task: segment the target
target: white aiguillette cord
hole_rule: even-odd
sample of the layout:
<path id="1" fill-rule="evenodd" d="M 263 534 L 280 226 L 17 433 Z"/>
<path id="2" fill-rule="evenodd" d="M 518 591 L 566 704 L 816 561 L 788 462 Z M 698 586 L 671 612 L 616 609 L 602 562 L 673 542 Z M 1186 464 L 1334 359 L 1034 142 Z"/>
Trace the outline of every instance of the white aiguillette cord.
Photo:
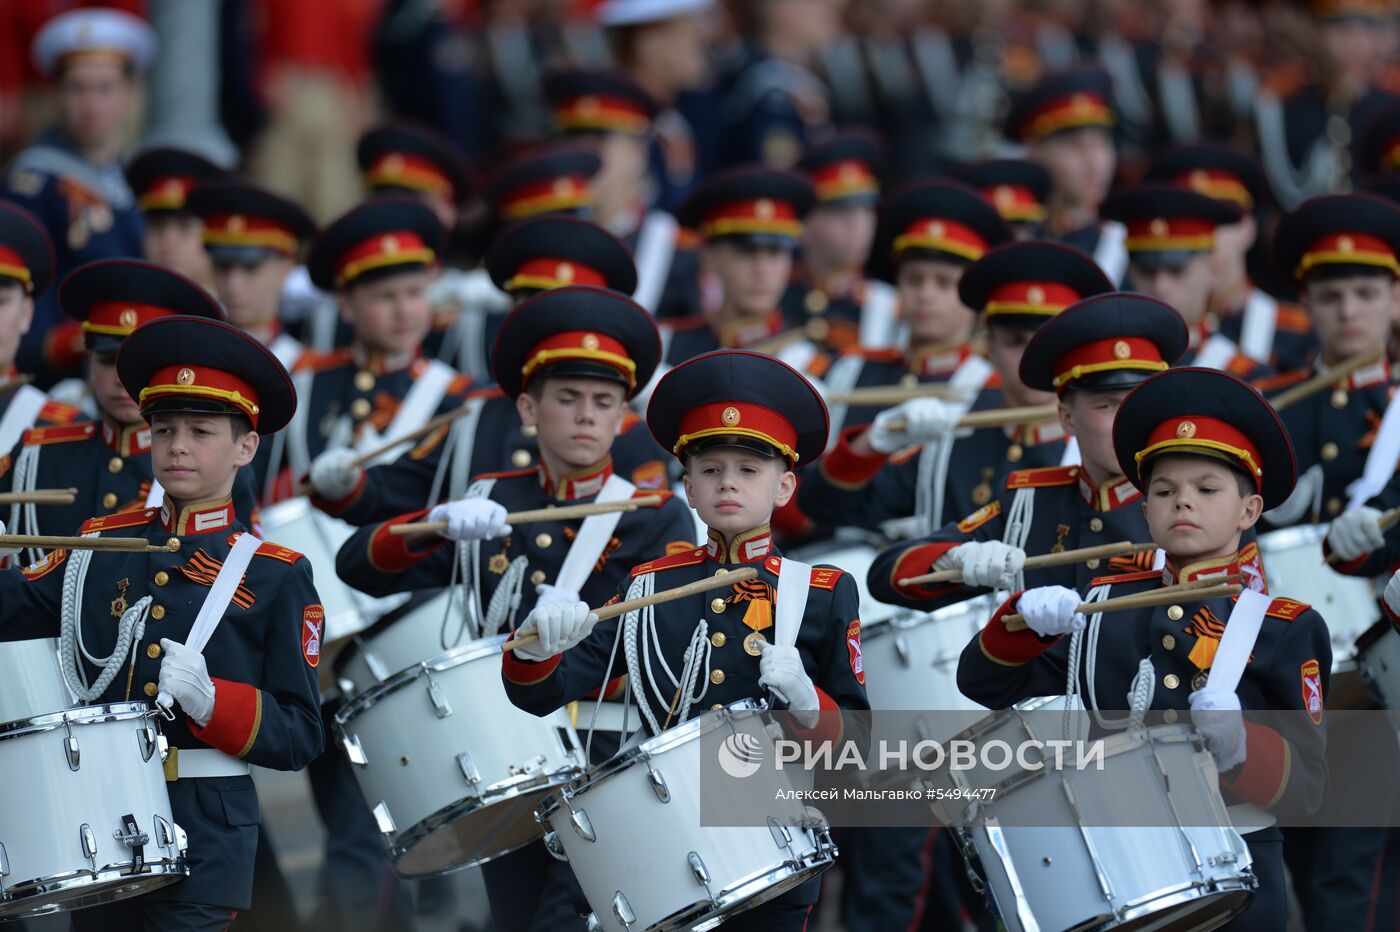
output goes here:
<path id="1" fill-rule="evenodd" d="M 186 647 L 202 652 L 221 621 L 255 553 L 263 541 L 251 534 L 245 532 L 233 544 L 216 577 L 194 621 L 185 643 Z M 156 700 L 167 718 L 173 719 L 172 707 L 175 699 L 162 690 Z"/>

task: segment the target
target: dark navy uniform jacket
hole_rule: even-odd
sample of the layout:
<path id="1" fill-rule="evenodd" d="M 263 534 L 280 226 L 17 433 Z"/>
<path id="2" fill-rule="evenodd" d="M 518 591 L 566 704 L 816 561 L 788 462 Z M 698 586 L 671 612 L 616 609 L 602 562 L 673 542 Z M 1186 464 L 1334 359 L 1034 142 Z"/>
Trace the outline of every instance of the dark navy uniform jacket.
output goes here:
<path id="1" fill-rule="evenodd" d="M 723 164 L 731 165 L 759 162 L 778 168 L 788 168 L 796 163 L 813 132 L 829 125 L 830 109 L 827 89 L 817 77 L 805 68 L 768 57 L 756 48 L 748 48 L 741 64 L 724 82 L 719 107 Z"/>
<path id="2" fill-rule="evenodd" d="M 1236 691 L 1245 710 L 1291 711 L 1297 714 L 1271 718 L 1269 723 L 1246 721 L 1246 761 L 1221 777 L 1226 803 L 1244 801 L 1266 809 L 1278 806 L 1294 812 L 1313 812 L 1321 802 L 1326 784 L 1324 704 L 1332 665 L 1328 630 L 1321 616 L 1306 604 L 1276 597 L 1267 611 L 1254 648 Z M 1150 709 L 1164 711 L 1167 722 L 1189 707 L 1189 694 L 1203 686 L 1236 597 L 1220 597 L 1104 614 L 1098 645 L 1094 689 L 1101 710 L 1126 710 L 1129 690 L 1144 656 L 1152 659 L 1156 680 Z M 1006 602 L 964 650 L 958 668 L 958 686 L 966 696 L 991 708 L 1005 708 L 1022 699 L 1065 692 L 1070 637 L 1042 638 L 1028 628 L 1010 631 L 1003 617 L 1015 611 L 1016 594 Z M 1180 574 L 1172 568 L 1092 579 L 1091 585 L 1109 585 L 1108 598 L 1130 595 L 1217 574 L 1245 572 L 1252 556 L 1244 553 L 1245 564 L 1237 558 L 1189 566 Z M 1087 698 L 1086 664 L 1080 663 L 1079 693 Z"/>
<path id="3" fill-rule="evenodd" d="M 261 545 L 203 654 L 215 689 L 214 715 L 202 729 L 175 707 L 175 721 L 162 724 L 172 748 L 218 750 L 258 766 L 284 770 L 299 770 L 323 750 L 316 671 L 324 620 L 309 564 L 297 552 L 272 544 Z M 235 518 L 230 500 L 185 507 L 177 517 L 169 506 L 88 520 L 81 531 L 101 531 L 103 536 L 139 537 L 163 546 L 173 535 L 181 539 L 178 552 L 94 553 L 86 577 L 80 622 L 87 651 L 99 657 L 114 651 L 118 612 L 148 594 L 154 599 L 130 669 L 116 676 L 99 703 L 153 700 L 158 692 L 162 637 L 184 642 L 232 544 L 245 529 Z M 250 905 L 259 816 L 256 791 L 250 776 L 182 779 L 169 784 L 175 820 L 188 832 L 191 877 L 154 896 L 244 910 Z M 59 636 L 62 588 L 69 551 L 57 550 L 30 567 L 0 572 L 0 638 L 11 640 Z M 101 670 L 85 663 L 87 682 L 94 682 Z"/>

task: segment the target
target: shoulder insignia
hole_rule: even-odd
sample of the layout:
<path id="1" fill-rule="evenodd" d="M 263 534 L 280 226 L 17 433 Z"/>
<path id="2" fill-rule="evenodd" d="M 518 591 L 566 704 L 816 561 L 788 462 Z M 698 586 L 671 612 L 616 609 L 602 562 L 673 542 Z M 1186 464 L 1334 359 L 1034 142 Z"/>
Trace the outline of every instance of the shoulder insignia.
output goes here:
<path id="1" fill-rule="evenodd" d="M 1027 488 L 1054 487 L 1068 485 L 1077 482 L 1079 474 L 1079 466 L 1055 466 L 1012 471 L 1008 476 L 1006 486 L 1008 490 Z"/>
<path id="2" fill-rule="evenodd" d="M 469 400 L 480 398 L 489 398 L 504 397 L 504 391 L 498 386 L 492 385 L 471 391 L 466 397 Z"/>
<path id="3" fill-rule="evenodd" d="M 665 545 L 665 549 L 667 556 L 688 552 L 694 549 L 694 543 L 687 540 L 674 540 L 669 542 Z"/>
<path id="4" fill-rule="evenodd" d="M 996 517 L 1001 513 L 1001 506 L 999 501 L 993 501 L 978 510 L 957 523 L 958 530 L 964 533 L 972 532 Z"/>
<path id="5" fill-rule="evenodd" d="M 688 316 L 669 318 L 665 321 L 665 325 L 674 332 L 682 332 L 702 330 L 710 327 L 710 319 L 702 314 L 693 314 Z"/>
<path id="6" fill-rule="evenodd" d="M 1263 377 L 1253 380 L 1251 384 L 1259 391 L 1265 394 L 1283 389 L 1303 381 L 1311 375 L 1310 370 L 1301 369 Z"/>
<path id="7" fill-rule="evenodd" d="M 51 551 L 41 560 L 24 567 L 21 572 L 26 579 L 32 581 L 43 577 L 64 563 L 68 552 L 64 549 L 56 549 Z"/>
<path id="8" fill-rule="evenodd" d="M 69 424 L 60 426 L 33 428 L 24 433 L 22 443 L 26 446 L 37 446 L 86 440 L 94 434 L 97 426 L 95 422 L 86 422 L 78 424 Z"/>
<path id="9" fill-rule="evenodd" d="M 117 513 L 109 515 L 91 518 L 84 522 L 79 533 L 84 534 L 96 531 L 104 531 L 124 529 L 141 526 L 148 524 L 157 516 L 158 510 L 151 508 Z"/>
<path id="10" fill-rule="evenodd" d="M 904 448 L 891 455 L 888 461 L 890 465 L 902 465 L 912 460 L 922 453 L 923 448 L 923 444 L 916 445 Z"/>
<path id="11" fill-rule="evenodd" d="M 257 548 L 255 555 L 276 559 L 289 564 L 294 564 L 299 560 L 303 559 L 303 554 L 289 548 L 270 542 L 264 542 Z M 236 535 L 229 539 L 230 544 L 236 539 Z"/>
<path id="12" fill-rule="evenodd" d="M 301 354 L 294 367 L 294 372 L 323 372 L 347 364 L 352 360 L 352 351 L 349 347 L 327 352 L 306 351 Z"/>
<path id="13" fill-rule="evenodd" d="M 522 469 L 508 470 L 482 473 L 472 477 L 472 481 L 474 482 L 480 479 L 492 479 L 496 480 L 537 475 L 540 466 L 536 465 Z"/>
<path id="14" fill-rule="evenodd" d="M 474 383 L 470 375 L 459 374 L 451 380 L 445 393 L 451 396 L 467 394 Z"/>
<path id="15" fill-rule="evenodd" d="M 1291 304 L 1280 304 L 1277 309 L 1276 320 L 1276 327 L 1284 331 L 1299 334 L 1310 334 L 1313 329 L 1311 320 L 1305 309 L 1297 305 Z"/>
<path id="16" fill-rule="evenodd" d="M 665 489 L 668 477 L 665 464 L 659 460 L 651 460 L 635 467 L 629 477 L 630 481 L 637 486 L 640 494 L 657 494 Z"/>
<path id="17" fill-rule="evenodd" d="M 1151 579 L 1161 580 L 1162 576 L 1161 571 L 1149 569 L 1140 571 L 1105 575 L 1092 579 L 1090 586 L 1107 585 L 1115 585 L 1125 583 L 1143 581 Z"/>
<path id="18" fill-rule="evenodd" d="M 704 547 L 692 547 L 692 548 L 634 566 L 631 571 L 631 576 L 637 576 L 652 572 L 688 566 L 697 565 L 705 559 L 706 552 Z"/>
<path id="19" fill-rule="evenodd" d="M 1294 620 L 1311 608 L 1309 604 L 1286 598 L 1274 598 L 1266 612 L 1266 616 L 1288 621 Z"/>
<path id="20" fill-rule="evenodd" d="M 834 591 L 840 578 L 844 575 L 844 571 L 836 567 L 830 566 L 816 566 L 812 568 L 810 583 L 811 587 Z"/>
<path id="21" fill-rule="evenodd" d="M 420 460 L 426 457 L 436 449 L 448 435 L 450 429 L 449 425 L 443 424 L 426 435 L 409 451 L 408 458 L 412 460 Z"/>
<path id="22" fill-rule="evenodd" d="M 625 433 L 643 422 L 640 415 L 629 408 L 624 411 L 623 417 L 619 433 Z"/>
<path id="23" fill-rule="evenodd" d="M 37 420 L 54 425 L 65 426 L 70 425 L 83 416 L 82 410 L 76 406 L 67 403 L 55 401 L 47 401 L 40 410 Z"/>
<path id="24" fill-rule="evenodd" d="M 674 497 L 675 493 L 664 489 L 652 489 L 639 487 L 635 489 L 631 497 L 634 499 L 640 498 L 659 497 L 661 500 L 658 507 L 664 505 Z"/>
<path id="25" fill-rule="evenodd" d="M 852 350 L 848 351 L 848 355 L 856 355 L 868 361 L 888 363 L 902 363 L 904 359 L 904 351 L 899 349 L 858 347 Z"/>
<path id="26" fill-rule="evenodd" d="M 1244 354 L 1237 353 L 1226 366 L 1230 373 L 1241 377 L 1247 376 L 1259 367 L 1259 363 Z"/>
<path id="27" fill-rule="evenodd" d="M 704 240 L 697 231 L 682 227 L 678 230 L 676 242 L 677 249 L 694 250 L 698 250 L 703 246 Z"/>

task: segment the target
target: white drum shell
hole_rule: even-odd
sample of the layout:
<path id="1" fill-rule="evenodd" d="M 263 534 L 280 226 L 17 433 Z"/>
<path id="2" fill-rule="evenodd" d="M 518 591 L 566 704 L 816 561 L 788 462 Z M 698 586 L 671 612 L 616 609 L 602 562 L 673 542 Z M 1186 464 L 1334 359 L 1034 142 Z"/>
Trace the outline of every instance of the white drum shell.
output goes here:
<path id="1" fill-rule="evenodd" d="M 1310 605 L 1321 614 L 1328 627 L 1331 638 L 1334 670 L 1353 659 L 1356 640 L 1381 616 L 1371 580 L 1337 574 L 1323 559 L 1322 542 L 1327 530 L 1326 525 L 1303 525 L 1260 534 L 1258 542 L 1267 581 L 1272 592 Z"/>
<path id="2" fill-rule="evenodd" d="M 966 711 L 984 708 L 961 694 L 956 683 L 957 664 L 963 649 L 985 624 L 993 607 L 989 597 L 982 597 L 927 613 L 905 613 L 869 625 L 862 617 L 861 643 L 868 695 L 872 709 L 877 711 L 926 710 Z M 935 734 L 928 736 L 938 740 L 948 736 Z"/>
<path id="3" fill-rule="evenodd" d="M 471 635 L 465 624 L 465 608 L 460 587 L 443 591 L 381 629 L 378 625 L 355 636 L 336 659 L 337 681 L 346 695 L 356 695 L 423 661 L 465 644 Z"/>
<path id="4" fill-rule="evenodd" d="M 71 706 L 73 700 L 63 683 L 58 658 L 58 640 L 51 638 L 0 642 L 0 723 L 44 715 Z"/>

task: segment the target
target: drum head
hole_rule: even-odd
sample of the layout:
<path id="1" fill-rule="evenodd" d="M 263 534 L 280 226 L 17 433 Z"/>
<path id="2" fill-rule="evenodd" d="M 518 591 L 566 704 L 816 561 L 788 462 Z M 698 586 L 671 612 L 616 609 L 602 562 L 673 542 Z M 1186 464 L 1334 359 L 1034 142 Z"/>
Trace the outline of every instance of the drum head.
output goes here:
<path id="1" fill-rule="evenodd" d="M 1164 903 L 1150 903 L 1129 911 L 1129 918 L 1117 923 L 1111 921 L 1097 928 L 1112 929 L 1116 932 L 1138 932 L 1150 929 L 1154 932 L 1197 932 L 1218 928 L 1237 916 L 1248 906 L 1254 895 L 1250 889 L 1212 891 L 1190 899 L 1178 900 L 1179 894 L 1164 897 Z"/>
<path id="2" fill-rule="evenodd" d="M 78 871 L 66 876 L 50 878 L 7 887 L 0 897 L 0 921 L 23 919 L 106 904 L 149 893 L 184 879 L 186 874 L 182 867 L 168 864 L 146 864 L 146 873 L 134 876 L 114 871 L 100 872 L 95 878 L 90 871 Z"/>
<path id="3" fill-rule="evenodd" d="M 407 833 L 397 846 L 398 854 L 393 859 L 395 872 L 406 878 L 433 876 L 452 870 L 479 865 L 518 849 L 540 837 L 544 830 L 534 818 L 534 810 L 544 796 L 553 791 L 561 780 L 486 806 L 472 797 L 430 817 Z"/>

